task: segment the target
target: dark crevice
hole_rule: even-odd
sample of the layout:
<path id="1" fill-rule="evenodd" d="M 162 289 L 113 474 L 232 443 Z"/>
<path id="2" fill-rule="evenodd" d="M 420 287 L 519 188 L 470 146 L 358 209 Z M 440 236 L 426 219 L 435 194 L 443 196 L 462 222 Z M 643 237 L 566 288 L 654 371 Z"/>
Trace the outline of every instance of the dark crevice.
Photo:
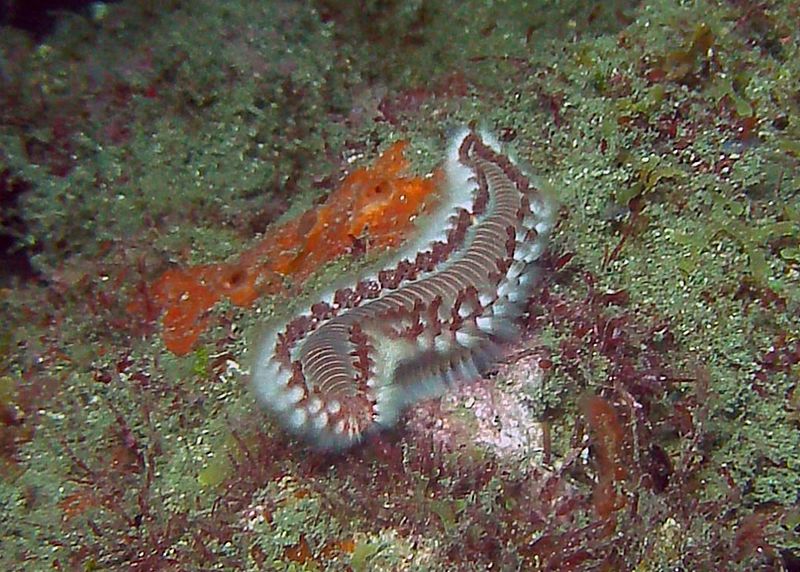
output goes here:
<path id="1" fill-rule="evenodd" d="M 0 0 L 0 26 L 9 26 L 27 31 L 39 42 L 52 32 L 58 20 L 60 13 L 71 12 L 88 15 L 95 0 Z"/>
<path id="2" fill-rule="evenodd" d="M 24 221 L 19 215 L 19 200 L 30 188 L 30 183 L 13 175 L 9 170 L 0 171 L 0 287 L 6 287 L 12 284 L 15 279 L 25 281 L 35 278 L 37 274 L 31 262 L 32 251 L 27 248 L 22 240 L 27 234 L 27 228 Z"/>

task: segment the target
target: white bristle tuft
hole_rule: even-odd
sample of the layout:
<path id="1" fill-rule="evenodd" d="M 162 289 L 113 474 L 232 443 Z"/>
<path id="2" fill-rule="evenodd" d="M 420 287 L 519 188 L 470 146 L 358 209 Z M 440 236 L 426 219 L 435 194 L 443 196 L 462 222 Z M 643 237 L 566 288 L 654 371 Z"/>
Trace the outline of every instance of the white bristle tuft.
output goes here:
<path id="1" fill-rule="evenodd" d="M 538 259 L 542 254 L 544 250 L 544 246 L 541 241 L 537 241 L 537 242 L 530 245 L 526 254 L 525 259 L 526 262 L 530 263 Z"/>
<path id="2" fill-rule="evenodd" d="M 457 343 L 463 347 L 468 348 L 475 344 L 477 340 L 474 336 L 466 332 L 458 329 L 455 333 L 455 338 Z"/>
<path id="3" fill-rule="evenodd" d="M 513 281 L 509 280 L 505 280 L 499 285 L 497 293 L 499 298 L 507 298 L 508 294 L 513 290 L 516 285 Z"/>
<path id="4" fill-rule="evenodd" d="M 525 263 L 516 259 L 510 266 L 505 276 L 510 280 L 515 279 L 522 274 L 526 267 Z"/>
<path id="5" fill-rule="evenodd" d="M 313 418 L 313 423 L 314 427 L 318 429 L 322 429 L 327 426 L 328 422 L 328 416 L 326 412 L 322 411 L 317 416 Z"/>
<path id="6" fill-rule="evenodd" d="M 440 353 L 445 353 L 449 351 L 452 347 L 452 338 L 444 333 L 434 339 L 434 350 Z"/>
<path id="7" fill-rule="evenodd" d="M 305 391 L 304 388 L 298 385 L 295 385 L 288 390 L 285 394 L 285 398 L 290 405 L 295 405 L 301 401 L 305 395 Z"/>
<path id="8" fill-rule="evenodd" d="M 535 228 L 537 232 L 540 236 L 547 236 L 552 228 L 553 224 L 551 219 L 547 218 L 540 221 L 536 223 Z"/>
<path id="9" fill-rule="evenodd" d="M 534 276 L 530 273 L 524 273 L 519 278 L 519 285 L 520 289 L 524 291 L 528 291 L 534 280 Z"/>
<path id="10" fill-rule="evenodd" d="M 307 418 L 307 414 L 305 410 L 301 408 L 298 408 L 291 412 L 288 418 L 289 425 L 296 430 L 300 429 L 305 425 Z"/>
<path id="11" fill-rule="evenodd" d="M 481 306 L 485 307 L 493 303 L 496 297 L 492 294 L 487 293 L 483 292 L 479 292 L 478 298 Z"/>
<path id="12" fill-rule="evenodd" d="M 487 333 L 492 333 L 493 329 L 493 319 L 485 316 L 481 316 L 476 319 L 476 324 L 479 329 Z"/>

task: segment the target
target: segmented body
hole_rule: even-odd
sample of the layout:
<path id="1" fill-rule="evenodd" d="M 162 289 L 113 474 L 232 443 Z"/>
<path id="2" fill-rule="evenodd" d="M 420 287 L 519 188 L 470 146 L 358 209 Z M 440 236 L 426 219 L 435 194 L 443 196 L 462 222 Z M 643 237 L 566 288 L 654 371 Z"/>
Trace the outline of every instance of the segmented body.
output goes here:
<path id="1" fill-rule="evenodd" d="M 256 393 L 265 407 L 274 412 L 289 430 L 302 435 L 321 448 L 344 448 L 361 440 L 366 434 L 394 425 L 404 407 L 420 399 L 437 395 L 456 382 L 475 380 L 496 359 L 498 343 L 515 336 L 515 323 L 534 283 L 535 266 L 554 221 L 553 206 L 510 159 L 474 131 L 464 131 L 453 142 L 446 161 L 448 188 L 438 217 L 432 222 L 443 229 L 436 237 L 419 240 L 400 255 L 399 261 L 355 282 L 353 286 L 335 289 L 310 307 L 308 311 L 272 328 L 259 345 L 251 379 Z"/>

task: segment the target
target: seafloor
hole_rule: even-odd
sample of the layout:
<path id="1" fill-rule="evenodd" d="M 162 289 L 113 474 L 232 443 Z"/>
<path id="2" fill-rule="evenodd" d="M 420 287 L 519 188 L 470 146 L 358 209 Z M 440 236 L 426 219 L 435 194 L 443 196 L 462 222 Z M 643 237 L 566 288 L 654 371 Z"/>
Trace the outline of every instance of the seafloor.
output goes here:
<path id="1" fill-rule="evenodd" d="M 0 276 L 0 570 L 687 570 L 800 570 L 800 287 L 800 4 L 791 0 L 756 2 L 405 1 L 137 1 L 92 5 L 83 12 L 56 14 L 54 30 L 38 37 L 10 26 L 0 29 L 0 225 L 4 255 Z M 178 356 L 164 344 L 164 303 L 153 298 L 153 285 L 166 270 L 229 261 L 308 208 L 312 213 L 354 168 L 368 166 L 394 141 L 405 139 L 415 174 L 436 168 L 453 128 L 470 123 L 492 130 L 560 201 L 559 224 L 523 322 L 523 334 L 484 380 L 409 411 L 397 430 L 341 456 L 319 454 L 287 438 L 257 406 L 247 387 L 248 352 L 272 313 L 369 258 L 370 234 L 352 239 L 359 246 L 290 288 L 240 308 L 224 298 L 205 312 L 192 350 Z"/>

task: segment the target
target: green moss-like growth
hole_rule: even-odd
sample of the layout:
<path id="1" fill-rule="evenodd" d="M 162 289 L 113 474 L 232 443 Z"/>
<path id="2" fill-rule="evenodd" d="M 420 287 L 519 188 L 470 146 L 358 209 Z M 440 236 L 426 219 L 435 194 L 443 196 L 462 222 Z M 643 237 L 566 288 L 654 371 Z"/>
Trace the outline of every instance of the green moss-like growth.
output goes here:
<path id="1" fill-rule="evenodd" d="M 122 563 L 137 568 L 335 570 L 560 569 L 567 562 L 600 562 L 624 570 L 781 567 L 781 555 L 798 554 L 795 505 L 798 487 L 797 364 L 800 220 L 800 117 L 796 3 L 785 0 L 756 6 L 733 3 L 552 3 L 534 10 L 519 2 L 367 3 L 359 14 L 345 3 L 225 2 L 113 3 L 89 16 L 69 16 L 41 43 L 4 27 L 0 41 L 0 171 L 17 181 L 15 243 L 33 256 L 33 268 L 3 282 L 0 382 L 0 456 L 11 477 L 0 481 L 2 569 L 116 569 Z M 436 167 L 450 128 L 473 121 L 498 133 L 511 153 L 557 195 L 563 214 L 551 248 L 552 258 L 573 254 L 565 268 L 544 273 L 520 349 L 547 356 L 551 367 L 531 396 L 531 420 L 549 427 L 548 453 L 508 467 L 487 451 L 441 445 L 409 430 L 343 459 L 322 458 L 282 435 L 247 392 L 248 351 L 268 320 L 301 307 L 310 294 L 375 261 L 342 258 L 319 270 L 296 299 L 263 299 L 252 309 L 216 306 L 204 347 L 183 358 L 165 352 L 157 322 L 125 312 L 127 297 L 171 264 L 217 262 L 242 251 L 275 221 L 312 207 L 353 164 L 371 159 L 390 140 L 409 138 L 419 173 Z M 614 481 L 614 492 L 627 503 L 604 520 L 597 517 L 602 467 L 579 400 L 583 394 L 600 395 L 620 418 L 629 477 Z M 762 540 L 746 527 L 751 513 L 764 520 Z"/>
<path id="2" fill-rule="evenodd" d="M 253 500 L 257 505 L 265 508 L 256 509 L 257 516 L 251 522 L 254 543 L 259 546 L 266 558 L 264 563 L 269 569 L 291 571 L 307 571 L 324 569 L 324 565 L 317 562 L 316 557 L 328 543 L 341 538 L 342 528 L 331 515 L 325 514 L 323 500 L 304 488 L 290 476 L 272 484 Z"/>

